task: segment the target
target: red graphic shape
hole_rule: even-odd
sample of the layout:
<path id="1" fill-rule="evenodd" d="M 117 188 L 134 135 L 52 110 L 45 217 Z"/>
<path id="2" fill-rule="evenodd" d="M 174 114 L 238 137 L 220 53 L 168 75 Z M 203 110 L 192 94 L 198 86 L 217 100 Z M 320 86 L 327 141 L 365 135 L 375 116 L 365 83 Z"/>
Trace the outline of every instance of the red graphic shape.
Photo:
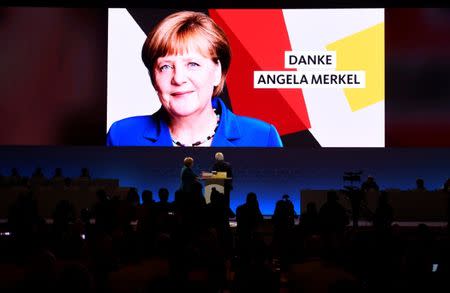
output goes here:
<path id="1" fill-rule="evenodd" d="M 253 71 L 264 70 L 287 70 L 284 66 L 284 57 L 285 51 L 290 51 L 291 47 L 282 11 L 281 9 L 248 10 L 230 9 L 212 9 L 208 13 L 226 33 L 232 50 L 232 62 L 227 79 L 227 86 L 233 110 L 236 114 L 254 117 L 275 125 L 281 136 L 310 128 L 310 123 L 302 91 L 301 89 L 253 89 Z"/>

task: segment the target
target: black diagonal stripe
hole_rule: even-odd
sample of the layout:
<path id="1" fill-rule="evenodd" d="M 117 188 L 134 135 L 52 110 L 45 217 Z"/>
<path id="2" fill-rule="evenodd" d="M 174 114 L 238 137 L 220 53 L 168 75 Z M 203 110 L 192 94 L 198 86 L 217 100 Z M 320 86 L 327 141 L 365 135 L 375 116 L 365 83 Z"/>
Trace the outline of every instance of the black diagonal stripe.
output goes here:
<path id="1" fill-rule="evenodd" d="M 321 147 L 317 140 L 315 138 L 310 132 L 309 130 L 306 130 L 302 131 L 286 135 L 283 135 L 281 138 L 285 147 L 300 147 L 315 148 L 319 148 Z"/>
<path id="2" fill-rule="evenodd" d="M 202 12 L 203 13 L 208 14 L 208 9 L 192 9 L 188 8 L 184 9 L 163 9 L 141 8 L 129 8 L 127 10 L 136 22 L 146 35 L 150 32 L 153 27 L 160 21 L 167 16 L 178 11 L 186 10 Z M 229 109 L 231 109 L 231 105 L 226 84 L 225 84 L 223 92 L 220 96 Z M 244 97 L 236 97 L 239 98 L 246 98 Z"/>

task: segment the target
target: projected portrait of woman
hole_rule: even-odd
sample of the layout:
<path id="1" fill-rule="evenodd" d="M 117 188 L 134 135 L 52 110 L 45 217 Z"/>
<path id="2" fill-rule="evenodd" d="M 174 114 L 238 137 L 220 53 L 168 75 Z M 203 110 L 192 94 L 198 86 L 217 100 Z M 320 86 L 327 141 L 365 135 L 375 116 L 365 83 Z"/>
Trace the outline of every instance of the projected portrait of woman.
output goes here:
<path id="1" fill-rule="evenodd" d="M 222 29 L 207 15 L 199 12 L 181 11 L 170 15 L 161 21 L 147 36 L 142 49 L 142 59 L 149 73 L 151 81 L 161 103 L 161 108 L 152 115 L 130 117 L 114 122 L 108 131 L 107 146 L 163 146 L 214 147 L 282 147 L 282 142 L 278 133 L 274 126 L 258 119 L 236 115 L 229 110 L 219 96 L 223 90 L 231 59 L 231 52 L 228 40 Z"/>

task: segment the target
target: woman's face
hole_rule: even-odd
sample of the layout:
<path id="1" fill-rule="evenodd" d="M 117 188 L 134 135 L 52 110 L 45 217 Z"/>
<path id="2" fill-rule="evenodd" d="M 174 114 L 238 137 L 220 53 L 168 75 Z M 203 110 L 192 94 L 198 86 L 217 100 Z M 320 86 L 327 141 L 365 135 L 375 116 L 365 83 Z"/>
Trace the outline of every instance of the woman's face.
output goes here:
<path id="1" fill-rule="evenodd" d="M 184 117 L 199 114 L 207 107 L 211 105 L 211 98 L 213 93 L 214 87 L 219 84 L 221 76 L 221 67 L 219 61 L 217 64 L 210 59 L 202 55 L 197 51 L 193 50 L 181 55 L 168 55 L 157 59 L 154 71 L 155 87 L 158 93 L 159 98 L 163 106 L 171 116 L 180 117 Z"/>

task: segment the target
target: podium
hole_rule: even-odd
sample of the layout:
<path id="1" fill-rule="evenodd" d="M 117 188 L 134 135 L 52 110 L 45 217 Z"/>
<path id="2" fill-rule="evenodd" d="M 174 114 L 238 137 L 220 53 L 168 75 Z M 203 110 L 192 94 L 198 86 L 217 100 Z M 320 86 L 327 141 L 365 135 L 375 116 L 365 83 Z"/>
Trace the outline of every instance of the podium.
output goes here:
<path id="1" fill-rule="evenodd" d="M 204 190 L 204 195 L 206 203 L 210 203 L 210 198 L 211 192 L 213 188 L 216 188 L 216 190 L 223 194 L 225 194 L 225 184 L 227 180 L 231 180 L 233 178 L 227 177 L 227 176 L 226 172 L 209 172 L 203 171 L 200 178 L 204 181 L 205 191 Z"/>

